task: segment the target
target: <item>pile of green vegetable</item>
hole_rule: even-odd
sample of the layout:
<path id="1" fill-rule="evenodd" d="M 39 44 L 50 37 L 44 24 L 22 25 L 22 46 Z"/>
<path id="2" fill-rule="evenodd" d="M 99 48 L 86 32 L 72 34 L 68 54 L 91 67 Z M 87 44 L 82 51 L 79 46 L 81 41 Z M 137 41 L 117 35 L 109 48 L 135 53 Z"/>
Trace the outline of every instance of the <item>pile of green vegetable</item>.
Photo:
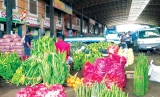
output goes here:
<path id="1" fill-rule="evenodd" d="M 89 50 L 93 50 L 93 51 L 97 50 L 106 49 L 106 51 L 108 47 L 112 45 L 113 47 L 113 45 L 117 46 L 117 44 L 115 44 L 108 42 L 100 42 L 96 43 L 93 43 L 86 46 L 86 49 Z"/>
<path id="2" fill-rule="evenodd" d="M 105 83 L 103 82 L 99 83 L 96 83 L 94 84 L 90 87 L 88 87 L 84 85 L 82 85 L 76 88 L 76 97 L 128 97 L 128 94 L 127 94 L 117 87 L 118 86 L 113 85 L 112 84 L 111 89 L 107 89 Z"/>
<path id="3" fill-rule="evenodd" d="M 103 55 L 99 50 L 103 49 L 107 50 L 108 47 L 112 45 L 116 45 L 117 44 L 113 44 L 108 42 L 100 42 L 98 43 L 94 43 L 86 45 L 85 44 L 85 49 L 84 51 L 78 52 L 74 51 L 73 53 L 72 51 L 72 56 L 74 61 L 73 68 L 73 70 L 80 71 L 82 68 L 85 62 L 89 61 L 89 62 L 93 63 L 95 60 L 95 59 L 103 57 Z M 87 50 L 90 51 L 86 54 L 85 50 Z"/>
<path id="4" fill-rule="evenodd" d="M 82 42 L 71 42 L 69 43 L 71 47 L 71 52 L 74 52 L 78 50 L 83 46 L 86 46 L 86 44 Z"/>
<path id="5" fill-rule="evenodd" d="M 98 51 L 90 51 L 89 54 L 84 53 L 86 52 L 82 52 L 76 53 L 77 52 L 73 53 L 73 56 L 72 56 L 74 60 L 73 69 L 73 70 L 80 71 L 83 67 L 84 64 L 88 61 L 92 63 L 93 63 L 95 59 L 103 57 L 103 54 Z"/>
<path id="6" fill-rule="evenodd" d="M 148 69 L 149 71 L 148 66 L 149 66 L 146 56 L 143 54 L 139 54 L 137 61 L 137 63 L 134 69 L 134 89 L 133 93 L 137 96 L 143 96 L 149 91 L 148 88 Z"/>
<path id="7" fill-rule="evenodd" d="M 21 61 L 19 57 L 16 53 L 12 52 L 14 53 L 6 53 L 4 54 L 0 53 L 0 76 L 2 76 L 5 80 L 9 80 L 14 76 L 12 75 L 16 72 L 17 68 L 19 68 L 21 64 Z"/>
<path id="8" fill-rule="evenodd" d="M 65 53 L 56 53 L 55 47 L 52 38 L 45 36 L 43 38 L 33 42 L 34 47 L 33 48 L 32 53 L 30 58 L 29 58 L 24 62 L 23 62 L 21 67 L 17 69 L 17 70 L 12 79 L 12 83 L 17 84 L 31 85 L 33 86 L 37 84 L 43 82 L 41 83 L 52 84 L 64 84 L 67 76 L 68 74 L 68 70 L 65 58 Z"/>

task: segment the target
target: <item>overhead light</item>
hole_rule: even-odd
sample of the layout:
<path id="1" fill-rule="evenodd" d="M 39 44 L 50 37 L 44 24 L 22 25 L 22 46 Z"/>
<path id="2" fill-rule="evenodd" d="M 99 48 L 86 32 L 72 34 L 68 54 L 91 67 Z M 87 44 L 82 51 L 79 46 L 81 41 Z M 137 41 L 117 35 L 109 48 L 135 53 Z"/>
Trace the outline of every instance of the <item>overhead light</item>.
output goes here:
<path id="1" fill-rule="evenodd" d="M 129 14 L 128 21 L 132 22 L 136 21 L 136 20 L 144 9 L 146 7 L 150 0 L 132 0 L 132 2 Z"/>

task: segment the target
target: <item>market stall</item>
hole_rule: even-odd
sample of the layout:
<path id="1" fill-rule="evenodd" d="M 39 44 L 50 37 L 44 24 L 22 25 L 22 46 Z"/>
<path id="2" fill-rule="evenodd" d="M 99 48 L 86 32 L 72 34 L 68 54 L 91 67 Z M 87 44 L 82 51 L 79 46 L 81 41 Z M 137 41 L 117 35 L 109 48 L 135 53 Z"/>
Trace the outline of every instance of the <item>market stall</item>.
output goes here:
<path id="1" fill-rule="evenodd" d="M 0 75 L 6 80 L 10 80 L 11 83 L 17 85 L 25 85 L 26 87 L 20 90 L 16 95 L 16 97 L 24 97 L 25 94 L 29 97 L 35 97 L 41 95 L 40 97 L 44 97 L 47 95 L 53 97 L 67 97 L 64 91 L 65 87 L 62 86 L 66 85 L 74 89 L 76 97 L 113 97 L 109 95 L 114 95 L 114 97 L 119 97 L 120 94 L 123 97 L 128 97 L 128 94 L 124 92 L 126 85 L 126 80 L 127 82 L 125 71 L 125 67 L 132 65 L 134 63 L 133 50 L 131 49 L 122 50 L 115 44 L 110 43 L 106 42 L 102 42 L 89 44 L 85 44 L 81 42 L 71 43 L 71 51 L 74 62 L 73 65 L 73 70 L 77 71 L 76 75 L 71 75 L 68 70 L 66 61 L 65 60 L 65 53 L 57 53 L 55 48 L 53 39 L 48 36 L 45 36 L 40 39 L 33 41 L 33 48 L 31 52 L 31 56 L 26 60 L 22 62 L 19 58 L 16 52 L 4 54 L 2 52 L 0 55 L 0 71 Z M 148 68 L 147 70 L 148 64 L 146 58 L 144 54 L 140 54 L 136 60 L 137 64 L 135 68 L 134 81 L 133 86 L 134 84 L 134 89 L 133 93 L 138 96 L 144 96 L 148 91 Z M 82 72 L 82 76 L 78 76 L 78 72 Z M 103 56 L 104 51 L 109 55 Z M 3 44 L 1 41 L 6 39 L 0 39 L 0 43 Z M 13 40 L 9 39 L 9 42 L 13 42 Z M 60 90 L 62 92 L 56 92 Z M 142 90 L 144 92 L 138 92 Z M 62 95 L 60 96 L 54 96 L 56 95 Z"/>

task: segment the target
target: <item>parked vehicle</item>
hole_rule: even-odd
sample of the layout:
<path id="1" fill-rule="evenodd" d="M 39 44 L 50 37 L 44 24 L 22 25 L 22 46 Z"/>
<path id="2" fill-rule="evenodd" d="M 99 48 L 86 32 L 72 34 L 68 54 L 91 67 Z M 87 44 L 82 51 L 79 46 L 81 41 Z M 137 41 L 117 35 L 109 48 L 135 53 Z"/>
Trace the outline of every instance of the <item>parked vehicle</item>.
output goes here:
<path id="1" fill-rule="evenodd" d="M 157 30 L 158 30 L 159 34 L 160 32 L 160 27 L 153 27 Z"/>
<path id="2" fill-rule="evenodd" d="M 140 50 L 153 50 L 157 48 L 160 48 L 160 36 L 158 31 L 154 28 L 143 28 L 145 29 L 140 29 L 134 32 L 132 35 L 133 46 L 134 50 L 137 50 L 135 51 Z"/>
<path id="3" fill-rule="evenodd" d="M 118 33 L 116 27 L 109 27 L 111 28 L 107 28 L 106 33 L 106 41 L 111 42 L 117 44 L 121 43 L 120 42 L 120 33 Z"/>

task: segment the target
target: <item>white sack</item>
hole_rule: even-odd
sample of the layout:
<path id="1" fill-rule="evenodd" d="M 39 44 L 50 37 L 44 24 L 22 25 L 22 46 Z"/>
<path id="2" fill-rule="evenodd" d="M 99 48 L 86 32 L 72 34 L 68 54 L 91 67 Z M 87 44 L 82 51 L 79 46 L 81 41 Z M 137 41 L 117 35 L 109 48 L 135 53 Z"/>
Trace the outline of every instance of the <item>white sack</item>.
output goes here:
<path id="1" fill-rule="evenodd" d="M 148 76 L 149 74 L 150 78 L 149 80 L 151 81 L 160 82 L 160 66 L 157 66 L 153 64 L 153 60 L 151 60 L 149 68 Z"/>

